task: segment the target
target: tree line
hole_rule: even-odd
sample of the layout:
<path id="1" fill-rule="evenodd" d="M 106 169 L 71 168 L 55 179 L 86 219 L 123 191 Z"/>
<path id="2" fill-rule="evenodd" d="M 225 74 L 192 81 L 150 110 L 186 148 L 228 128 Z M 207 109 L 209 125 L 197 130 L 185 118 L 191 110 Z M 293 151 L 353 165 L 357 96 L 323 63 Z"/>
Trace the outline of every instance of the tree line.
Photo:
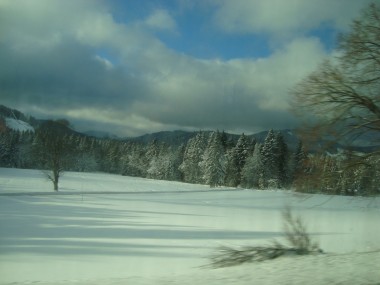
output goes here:
<path id="1" fill-rule="evenodd" d="M 349 160 L 352 165 L 352 158 L 348 152 L 339 155 L 319 154 L 308 154 L 300 142 L 294 151 L 290 150 L 281 132 L 270 130 L 262 144 L 242 134 L 236 142 L 230 138 L 223 132 L 199 132 L 184 144 L 175 146 L 153 140 L 147 143 L 94 138 L 68 131 L 67 123 L 61 121 L 47 123 L 34 132 L 3 131 L 0 135 L 0 167 L 28 168 L 45 170 L 48 178 L 53 182 L 54 190 L 58 190 L 59 178 L 64 171 L 95 172 L 102 172 L 154 179 L 209 185 L 213 187 L 221 186 L 260 189 L 294 189 L 301 192 L 352 195 L 369 195 L 378 193 L 380 175 L 379 161 L 372 157 L 366 158 L 366 164 L 360 163 L 347 167 Z"/>

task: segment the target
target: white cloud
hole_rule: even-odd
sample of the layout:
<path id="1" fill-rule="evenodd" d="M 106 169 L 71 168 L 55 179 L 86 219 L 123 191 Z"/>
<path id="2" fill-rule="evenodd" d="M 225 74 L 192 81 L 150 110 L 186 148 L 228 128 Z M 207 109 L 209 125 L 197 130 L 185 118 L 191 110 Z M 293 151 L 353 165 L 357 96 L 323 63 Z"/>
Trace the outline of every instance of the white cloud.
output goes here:
<path id="1" fill-rule="evenodd" d="M 290 115 L 286 115 L 289 104 L 288 89 L 316 67 L 325 54 L 322 44 L 316 39 L 305 39 L 296 40 L 287 45 L 285 49 L 276 51 L 271 57 L 255 60 L 242 59 L 229 61 L 209 60 L 197 60 L 190 58 L 172 58 L 172 61 L 167 63 L 172 69 L 171 73 L 151 83 L 154 88 L 155 92 L 149 100 L 137 102 L 134 107 L 135 111 L 146 116 L 151 120 L 171 124 L 177 124 L 185 126 L 193 126 L 197 128 L 227 128 L 231 129 L 246 128 L 264 128 L 271 125 L 281 127 L 291 124 L 292 119 Z"/>
<path id="2" fill-rule="evenodd" d="M 94 55 L 96 56 L 94 58 L 105 66 L 107 70 L 111 70 L 114 66 L 111 61 L 110 61 L 106 58 L 102 57 L 98 55 Z"/>
<path id="3" fill-rule="evenodd" d="M 148 27 L 155 30 L 159 30 L 166 31 L 175 32 L 177 28 L 176 22 L 175 21 L 168 11 L 163 9 L 156 9 L 144 22 L 146 25 Z"/>
<path id="4" fill-rule="evenodd" d="M 277 38 L 296 36 L 318 27 L 323 23 L 329 23 L 339 30 L 346 29 L 351 21 L 365 5 L 371 2 L 371 0 L 322 0 L 316 1 L 294 0 L 289 0 L 285 1 L 281 0 L 237 0 L 231 1 L 227 0 L 223 0 L 218 2 L 216 11 L 214 17 L 215 24 L 224 31 L 230 33 L 269 33 L 272 37 Z"/>

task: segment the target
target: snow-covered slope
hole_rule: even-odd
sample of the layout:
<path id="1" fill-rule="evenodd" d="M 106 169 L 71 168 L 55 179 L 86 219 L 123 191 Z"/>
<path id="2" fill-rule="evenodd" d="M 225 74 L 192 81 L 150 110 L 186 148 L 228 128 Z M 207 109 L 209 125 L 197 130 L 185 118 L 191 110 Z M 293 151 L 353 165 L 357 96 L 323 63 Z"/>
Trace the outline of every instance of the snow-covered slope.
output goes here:
<path id="1" fill-rule="evenodd" d="M 11 118 L 5 118 L 6 126 L 11 129 L 14 130 L 22 132 L 25 131 L 30 131 L 34 132 L 34 128 L 29 124 L 28 123 L 21 120 L 19 120 Z"/>
<path id="2" fill-rule="evenodd" d="M 264 191 L 225 189 L 214 190 L 205 186 L 143 179 L 96 173 L 65 173 L 60 184 L 62 194 L 53 194 L 51 182 L 47 181 L 38 170 L 0 169 L 0 284 L 90 284 L 94 285 L 155 284 L 211 284 L 376 284 L 380 279 L 380 226 L 380 198 L 345 197 L 316 195 L 303 195 L 280 191 Z M 283 240 L 281 212 L 285 206 L 289 206 L 306 221 L 311 235 L 327 253 L 319 256 L 285 257 L 276 260 L 215 270 L 203 266 L 208 264 L 207 257 L 220 245 L 238 246 L 267 244 L 274 239 Z M 18 193 L 23 195 L 13 196 L 9 193 Z"/>

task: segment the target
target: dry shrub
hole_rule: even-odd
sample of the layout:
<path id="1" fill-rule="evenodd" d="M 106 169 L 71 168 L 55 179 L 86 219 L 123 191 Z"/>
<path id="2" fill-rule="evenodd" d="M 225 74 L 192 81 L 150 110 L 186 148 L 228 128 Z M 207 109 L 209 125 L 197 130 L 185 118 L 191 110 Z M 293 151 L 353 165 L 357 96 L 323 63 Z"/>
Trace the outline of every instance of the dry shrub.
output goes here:
<path id="1" fill-rule="evenodd" d="M 283 244 L 277 241 L 273 241 L 271 245 L 267 246 L 249 246 L 238 248 L 240 249 L 225 246 L 219 247 L 217 251 L 210 257 L 211 261 L 210 266 L 213 268 L 217 268 L 233 266 L 248 262 L 260 262 L 277 258 L 281 256 L 291 256 L 313 254 L 319 254 L 323 252 L 319 247 L 317 243 L 312 241 L 306 227 L 305 223 L 300 216 L 294 216 L 290 208 L 288 206 L 283 212 L 284 227 L 285 237 L 288 244 Z"/>

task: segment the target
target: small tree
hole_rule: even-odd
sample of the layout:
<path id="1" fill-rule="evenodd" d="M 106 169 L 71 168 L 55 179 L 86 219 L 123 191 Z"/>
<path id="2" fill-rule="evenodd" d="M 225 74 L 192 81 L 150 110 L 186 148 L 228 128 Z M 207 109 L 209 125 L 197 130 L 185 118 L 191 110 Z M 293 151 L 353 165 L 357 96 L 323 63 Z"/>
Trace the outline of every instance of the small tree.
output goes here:
<path id="1" fill-rule="evenodd" d="M 46 174 L 47 178 L 52 181 L 54 187 L 54 191 L 58 191 L 58 187 L 59 179 L 63 171 L 68 167 L 72 157 L 71 156 L 72 148 L 69 143 L 68 136 L 63 135 L 67 127 L 58 122 L 48 121 L 42 126 L 36 132 L 33 144 L 34 152 L 36 158 L 40 163 L 43 168 L 49 170 Z"/>

